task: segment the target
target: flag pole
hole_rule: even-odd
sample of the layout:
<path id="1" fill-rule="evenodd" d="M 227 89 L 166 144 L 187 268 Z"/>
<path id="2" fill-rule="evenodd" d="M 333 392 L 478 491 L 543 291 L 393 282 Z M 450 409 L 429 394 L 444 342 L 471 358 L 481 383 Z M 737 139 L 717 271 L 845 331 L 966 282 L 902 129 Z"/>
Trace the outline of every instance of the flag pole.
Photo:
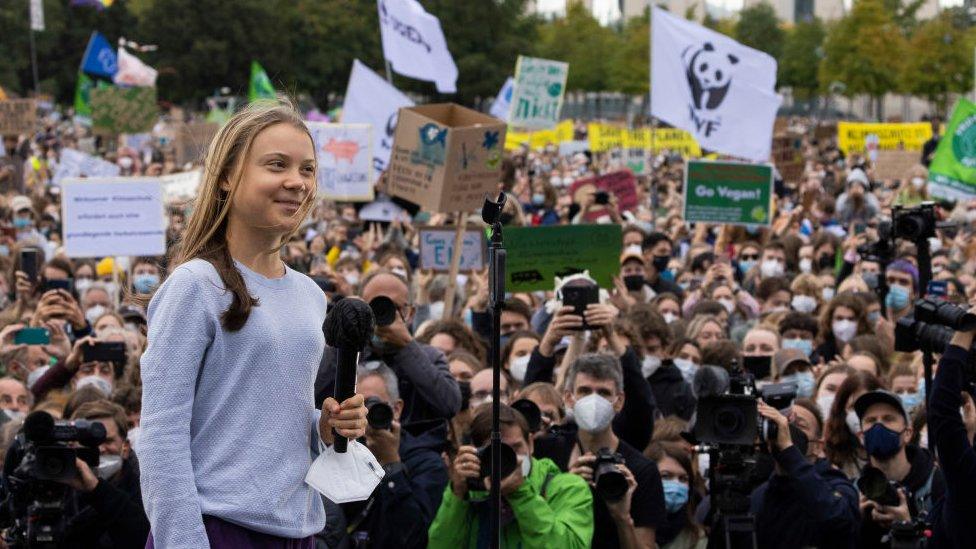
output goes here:
<path id="1" fill-rule="evenodd" d="M 29 39 L 33 81 L 34 86 L 35 96 L 40 96 L 38 70 L 34 31 L 32 22 L 28 26 L 29 30 Z M 28 8 L 28 20 L 31 21 L 31 13 L 30 0 L 27 1 Z"/>
<path id="2" fill-rule="evenodd" d="M 658 188 L 655 170 L 656 160 L 656 134 L 657 124 L 653 112 L 653 23 L 655 6 L 652 4 L 649 9 L 649 77 L 648 108 L 651 124 L 650 157 L 651 161 L 650 172 L 651 194 L 650 192 L 651 222 L 655 232 L 657 229 L 657 208 L 656 206 L 659 202 L 657 194 Z"/>

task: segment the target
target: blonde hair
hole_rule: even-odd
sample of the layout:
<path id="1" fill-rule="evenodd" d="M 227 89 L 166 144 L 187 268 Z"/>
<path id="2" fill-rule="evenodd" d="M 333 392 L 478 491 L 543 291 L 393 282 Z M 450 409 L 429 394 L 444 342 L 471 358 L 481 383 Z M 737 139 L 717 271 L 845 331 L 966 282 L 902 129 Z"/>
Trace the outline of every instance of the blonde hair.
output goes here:
<path id="1" fill-rule="evenodd" d="M 243 167 L 257 134 L 276 124 L 288 124 L 303 131 L 312 140 L 311 134 L 292 102 L 287 97 L 280 97 L 276 100 L 253 102 L 236 114 L 219 130 L 209 146 L 204 165 L 204 177 L 184 234 L 171 262 L 174 267 L 195 258 L 201 258 L 213 264 L 226 288 L 233 293 L 232 303 L 221 316 L 222 326 L 229 331 L 238 331 L 246 323 L 252 307 L 259 305 L 258 299 L 249 294 L 244 278 L 234 264 L 226 240 L 227 222 L 232 202 L 239 189 L 244 171 Z M 314 186 L 306 195 L 301 206 L 295 216 L 300 220 L 307 216 L 314 204 L 316 194 Z M 300 223 L 296 223 L 294 228 L 283 236 L 279 246 L 288 241 L 300 229 Z M 221 182 L 229 183 L 230 191 L 222 190 Z"/>

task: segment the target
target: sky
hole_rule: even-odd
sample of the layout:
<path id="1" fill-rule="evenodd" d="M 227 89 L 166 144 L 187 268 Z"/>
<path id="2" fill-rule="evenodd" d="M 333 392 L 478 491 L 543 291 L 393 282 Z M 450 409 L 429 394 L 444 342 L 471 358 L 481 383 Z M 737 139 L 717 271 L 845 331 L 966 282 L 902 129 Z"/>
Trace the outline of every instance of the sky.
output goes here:
<path id="1" fill-rule="evenodd" d="M 592 0 L 594 9 L 593 9 L 595 16 L 604 23 L 607 17 L 614 17 L 615 14 L 619 14 L 618 4 L 617 0 Z M 537 4 L 539 12 L 544 13 L 549 13 L 553 12 L 564 13 L 566 0 L 537 0 Z M 743 0 L 708 0 L 709 4 L 729 10 L 740 10 L 743 4 Z M 963 0 L 939 0 L 939 4 L 942 8 L 963 5 Z M 845 5 L 849 8 L 852 0 L 844 0 Z"/>

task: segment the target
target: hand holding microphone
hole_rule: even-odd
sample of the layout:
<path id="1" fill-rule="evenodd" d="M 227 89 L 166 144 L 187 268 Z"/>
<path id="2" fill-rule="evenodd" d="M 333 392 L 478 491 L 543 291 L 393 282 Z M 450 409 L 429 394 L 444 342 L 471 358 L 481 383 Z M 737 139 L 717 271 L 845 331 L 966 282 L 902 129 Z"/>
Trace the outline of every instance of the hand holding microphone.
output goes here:
<path id="1" fill-rule="evenodd" d="M 366 419 L 367 409 L 364 404 L 364 397 L 360 394 L 354 394 L 353 396 L 345 400 L 340 405 L 334 397 L 329 397 L 323 402 L 319 428 L 323 441 L 329 444 L 336 444 L 338 452 L 338 446 L 345 444 L 346 439 L 356 439 L 365 435 L 367 423 Z M 340 438 L 336 439 L 335 434 L 338 434 Z"/>
<path id="2" fill-rule="evenodd" d="M 335 303 L 327 315 L 324 327 L 326 343 L 337 349 L 337 360 L 335 390 L 334 397 L 326 398 L 322 406 L 319 430 L 323 442 L 334 444 L 336 453 L 345 453 L 349 439 L 355 439 L 365 435 L 367 409 L 362 395 L 355 394 L 356 374 L 359 353 L 369 342 L 373 334 L 374 318 L 371 309 L 364 301 L 354 298 L 346 298 Z"/>

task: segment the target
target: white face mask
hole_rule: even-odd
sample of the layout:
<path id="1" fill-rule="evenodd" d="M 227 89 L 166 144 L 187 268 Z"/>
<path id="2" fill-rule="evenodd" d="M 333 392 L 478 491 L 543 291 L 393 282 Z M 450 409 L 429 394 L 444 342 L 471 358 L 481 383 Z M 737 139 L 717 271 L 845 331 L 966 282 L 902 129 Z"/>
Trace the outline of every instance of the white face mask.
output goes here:
<path id="1" fill-rule="evenodd" d="M 792 308 L 798 312 L 808 314 L 813 312 L 817 306 L 817 302 L 815 298 L 805 295 L 795 295 L 792 299 L 791 304 Z"/>
<path id="2" fill-rule="evenodd" d="M 88 278 L 80 278 L 76 279 L 74 284 L 77 291 L 79 295 L 83 295 L 86 290 L 91 287 L 94 281 Z"/>
<path id="3" fill-rule="evenodd" d="M 727 311 L 730 315 L 735 309 L 735 301 L 731 299 L 727 299 L 723 298 L 718 300 L 723 306 Z"/>
<path id="4" fill-rule="evenodd" d="M 108 311 L 108 309 L 102 305 L 95 305 L 86 309 L 85 316 L 86 320 L 93 326 L 100 317 Z"/>
<path id="5" fill-rule="evenodd" d="M 669 312 L 667 312 L 662 315 L 665 320 L 667 324 L 670 324 L 677 320 L 677 315 L 673 313 Z"/>
<path id="6" fill-rule="evenodd" d="M 358 272 L 352 271 L 347 273 L 342 276 L 348 284 L 354 287 L 359 284 L 360 277 Z"/>
<path id="7" fill-rule="evenodd" d="M 100 391 L 107 397 L 111 396 L 113 388 L 112 383 L 100 376 L 96 375 L 89 375 L 79 379 L 75 388 L 77 390 L 87 386 L 93 386 Z"/>
<path id="8" fill-rule="evenodd" d="M 925 184 L 925 179 L 920 177 L 915 177 L 910 180 L 915 189 L 921 189 Z"/>
<path id="9" fill-rule="evenodd" d="M 395 267 L 389 270 L 395 274 L 404 278 L 407 278 L 407 272 L 404 268 L 400 267 Z"/>
<path id="10" fill-rule="evenodd" d="M 127 439 L 129 442 L 132 449 L 138 454 L 138 450 L 139 440 L 141 436 L 142 431 L 141 426 L 137 426 L 130 429 L 127 433 Z"/>
<path id="11" fill-rule="evenodd" d="M 38 368 L 32 371 L 28 376 L 27 382 L 27 386 L 30 390 L 38 379 L 42 377 L 44 373 L 46 373 L 50 367 L 49 365 L 45 365 Z"/>
<path id="12" fill-rule="evenodd" d="M 9 420 L 13 421 L 17 421 L 23 419 L 26 414 L 22 411 L 10 409 L 3 409 L 3 413 L 7 416 Z"/>
<path id="13" fill-rule="evenodd" d="M 835 399 L 835 394 L 829 393 L 828 394 L 824 394 L 817 398 L 817 404 L 824 418 L 828 417 L 834 401 Z"/>
<path id="14" fill-rule="evenodd" d="M 115 476 L 122 468 L 123 460 L 120 455 L 108 454 L 103 454 L 100 457 L 96 473 L 97 477 L 103 480 L 108 480 Z"/>
<path id="15" fill-rule="evenodd" d="M 444 301 L 437 301 L 429 304 L 429 312 L 430 318 L 436 320 L 440 320 L 443 316 L 445 305 Z"/>
<path id="16" fill-rule="evenodd" d="M 681 373 L 683 378 L 687 383 L 691 384 L 694 378 L 695 373 L 699 367 L 695 363 L 687 359 L 675 358 L 673 361 L 674 365 L 678 368 Z"/>
<path id="17" fill-rule="evenodd" d="M 614 415 L 613 405 L 606 399 L 595 392 L 576 401 L 573 407 L 573 416 L 579 428 L 585 432 L 594 433 L 598 433 L 603 431 L 609 427 Z"/>
<path id="18" fill-rule="evenodd" d="M 845 343 L 854 338 L 857 333 L 858 326 L 856 322 L 852 320 L 848 320 L 840 320 L 832 322 L 832 332 L 836 339 Z"/>
<path id="19" fill-rule="evenodd" d="M 940 251 L 942 248 L 942 243 L 941 239 L 933 237 L 929 237 L 928 240 L 930 251 L 930 253 L 934 253 Z"/>
<path id="20" fill-rule="evenodd" d="M 845 417 L 845 420 L 848 428 L 852 434 L 857 435 L 861 430 L 860 420 L 855 411 L 853 409 L 848 411 Z"/>
<path id="21" fill-rule="evenodd" d="M 784 268 L 782 263 L 776 260 L 764 260 L 760 265 L 760 269 L 762 277 L 766 278 L 780 276 L 784 273 Z"/>
<path id="22" fill-rule="evenodd" d="M 824 287 L 822 290 L 822 296 L 825 301 L 830 301 L 835 295 L 835 289 L 832 287 Z"/>
<path id="23" fill-rule="evenodd" d="M 527 369 L 531 355 L 528 354 L 520 357 L 512 357 L 509 362 L 509 371 L 515 381 L 521 383 L 524 381 L 527 371 Z"/>
<path id="24" fill-rule="evenodd" d="M 808 273 L 812 272 L 812 260 L 809 258 L 803 258 L 799 260 L 799 268 L 802 273 Z"/>
<path id="25" fill-rule="evenodd" d="M 521 467 L 521 471 L 523 478 L 528 478 L 531 471 L 531 456 L 527 455 L 523 455 L 519 454 L 518 457 Z"/>
<path id="26" fill-rule="evenodd" d="M 641 369 L 642 375 L 646 378 L 650 377 L 655 372 L 659 369 L 662 364 L 661 358 L 654 355 L 647 355 L 642 358 Z"/>

